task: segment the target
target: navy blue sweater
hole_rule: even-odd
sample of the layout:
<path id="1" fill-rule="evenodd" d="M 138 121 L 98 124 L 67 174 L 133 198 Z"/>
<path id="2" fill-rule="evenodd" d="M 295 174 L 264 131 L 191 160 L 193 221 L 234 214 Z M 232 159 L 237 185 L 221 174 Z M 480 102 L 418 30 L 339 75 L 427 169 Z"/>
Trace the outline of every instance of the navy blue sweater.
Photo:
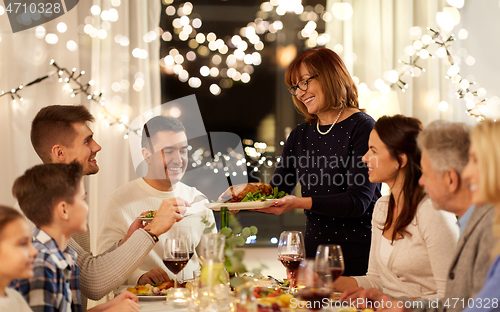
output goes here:
<path id="1" fill-rule="evenodd" d="M 371 237 L 371 218 L 374 205 L 380 196 L 380 184 L 369 183 L 367 168 L 361 159 L 368 149 L 368 139 L 374 124 L 374 119 L 364 112 L 359 112 L 336 124 L 328 134 L 322 136 L 316 129 L 316 124 L 302 123 L 293 130 L 285 143 L 281 159 L 271 180 L 271 185 L 278 186 L 279 190 L 291 193 L 298 182 L 301 184 L 302 197 L 312 197 L 312 209 L 303 211 L 307 218 L 305 238 L 307 257 L 314 257 L 318 244 L 338 244 L 342 247 L 346 268 L 345 275 L 364 275 L 367 269 Z M 324 125 L 319 128 L 324 133 L 331 125 Z"/>

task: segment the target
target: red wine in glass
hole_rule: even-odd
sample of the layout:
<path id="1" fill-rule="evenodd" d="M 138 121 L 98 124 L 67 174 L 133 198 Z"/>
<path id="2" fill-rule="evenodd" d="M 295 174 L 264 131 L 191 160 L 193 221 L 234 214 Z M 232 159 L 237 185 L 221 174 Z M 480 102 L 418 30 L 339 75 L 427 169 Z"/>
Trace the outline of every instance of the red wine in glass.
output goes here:
<path id="1" fill-rule="evenodd" d="M 332 282 L 334 282 L 342 275 L 344 270 L 341 268 L 331 267 L 330 270 L 332 278 Z"/>
<path id="2" fill-rule="evenodd" d="M 302 300 L 306 301 L 306 307 L 311 311 L 315 311 L 319 310 L 324 306 L 329 304 L 328 298 L 333 291 L 329 267 L 327 262 L 323 261 L 321 262 L 317 262 L 313 260 L 305 260 L 301 262 L 298 272 L 297 283 L 299 290 L 298 295 Z"/>
<path id="3" fill-rule="evenodd" d="M 286 269 L 292 271 L 296 271 L 299 267 L 301 260 L 303 260 L 304 259 L 299 256 L 295 255 L 282 255 L 280 258 L 281 263 L 285 266 Z"/>
<path id="4" fill-rule="evenodd" d="M 163 261 L 165 265 L 174 275 L 174 287 L 177 288 L 177 275 L 188 263 L 190 258 L 188 257 L 189 253 L 188 247 L 186 243 L 185 237 L 172 237 L 167 237 L 165 241 L 165 247 Z"/>
<path id="5" fill-rule="evenodd" d="M 287 277 L 290 282 L 290 291 L 294 293 L 297 280 L 297 271 L 299 267 L 300 263 L 305 257 L 305 252 L 304 239 L 302 233 L 299 231 L 285 231 L 280 234 L 280 238 L 278 244 L 278 259 L 280 260 L 287 270 Z"/>
<path id="6" fill-rule="evenodd" d="M 194 254 L 194 252 L 193 251 L 189 251 L 188 257 L 189 257 L 190 260 Z"/>
<path id="7" fill-rule="evenodd" d="M 189 259 L 182 258 L 178 259 L 172 259 L 168 258 L 170 259 L 164 259 L 163 262 L 168 269 L 174 274 L 176 275 L 177 274 L 186 266 L 189 260 Z"/>
<path id="8" fill-rule="evenodd" d="M 287 277 L 290 282 L 290 287 L 294 288 L 296 284 L 297 276 L 297 271 L 301 262 L 304 258 L 298 255 L 291 255 L 283 254 L 280 258 L 281 263 L 282 263 L 287 270 Z"/>

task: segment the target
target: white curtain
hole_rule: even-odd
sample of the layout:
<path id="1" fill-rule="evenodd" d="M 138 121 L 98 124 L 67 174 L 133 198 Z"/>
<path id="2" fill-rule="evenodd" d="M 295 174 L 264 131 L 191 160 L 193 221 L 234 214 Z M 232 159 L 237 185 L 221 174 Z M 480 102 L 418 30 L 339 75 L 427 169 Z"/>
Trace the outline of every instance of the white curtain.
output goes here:
<path id="1" fill-rule="evenodd" d="M 5 91 L 27 83 L 54 70 L 49 64 L 51 59 L 55 60 L 59 66 L 71 69 L 75 67 L 78 71 L 85 70 L 82 82 L 95 81 L 92 91 L 104 89 L 106 108 L 113 114 L 120 118 L 125 115 L 130 121 L 150 108 L 161 104 L 160 74 L 158 65 L 160 46 L 159 38 L 147 44 L 142 37 L 159 26 L 161 7 L 161 1 L 144 1 L 138 0 L 124 1 L 94 0 L 80 2 L 73 10 L 58 18 L 43 25 L 47 33 L 56 33 L 59 41 L 52 45 L 36 37 L 34 28 L 13 34 L 6 14 L 0 17 L 1 40 L 0 45 L 0 67 L 2 71 L 0 78 L 0 91 Z M 131 162 L 128 142 L 124 137 L 126 130 L 118 125 L 105 127 L 112 120 L 103 118 L 99 105 L 79 95 L 73 98 L 64 87 L 64 83 L 59 83 L 56 75 L 40 83 L 19 91 L 25 101 L 13 103 L 9 96 L 0 97 L 0 145 L 2 149 L 0 173 L 0 203 L 10 205 L 15 203 L 11 193 L 12 182 L 28 168 L 41 162 L 31 146 L 30 137 L 31 120 L 42 107 L 55 104 L 85 104 L 97 120 L 92 126 L 96 140 L 102 147 L 102 151 L 96 155 L 100 170 L 98 174 L 86 178 L 90 216 L 91 233 L 94 233 L 99 221 L 99 207 L 103 206 L 109 194 L 129 181 L 136 178 Z M 116 9 L 119 17 L 117 21 L 109 22 L 106 39 L 93 38 L 79 30 L 79 26 L 90 22 L 96 29 L 107 28 L 99 16 L 91 16 L 90 9 L 92 5 L 98 5 L 103 10 Z M 147 57 L 142 59 L 136 58 L 131 53 L 136 47 L 147 51 Z M 78 43 L 78 51 L 72 52 L 65 46 L 70 39 Z M 123 46 L 114 40 L 117 35 L 126 36 L 130 43 Z M 63 21 L 67 26 L 67 30 L 64 34 L 57 31 L 57 24 Z M 134 89 L 133 85 L 139 77 L 144 87 Z M 97 238 L 93 237 L 93 247 Z M 119 5 L 113 8 L 112 2 Z"/>
<path id="2" fill-rule="evenodd" d="M 418 26 L 422 28 L 423 34 L 427 34 L 426 26 L 437 30 L 436 13 L 442 11 L 443 7 L 447 5 L 445 0 L 354 0 L 327 0 L 327 9 L 331 12 L 334 3 L 350 3 L 353 9 L 353 17 L 346 21 L 342 21 L 334 17 L 326 26 L 326 30 L 334 40 L 330 42 L 328 47 L 333 49 L 336 44 L 341 44 L 344 50 L 339 54 L 345 61 L 351 74 L 367 84 L 371 90 L 375 90 L 374 83 L 377 79 L 382 78 L 384 72 L 394 69 L 402 69 L 402 64 L 398 63 L 398 58 L 408 62 L 409 58 L 403 54 L 404 48 L 414 43 L 409 32 L 411 27 Z M 425 125 L 438 118 L 473 123 L 474 119 L 468 116 L 465 111 L 465 101 L 456 99 L 454 95 L 456 88 L 452 85 L 451 81 L 444 78 L 449 67 L 447 61 L 438 58 L 418 61 L 427 70 L 419 77 L 404 79 L 410 85 L 404 94 L 396 87 L 393 92 L 399 99 L 399 113 L 419 118 Z M 440 112 L 437 107 L 441 101 L 448 101 L 449 109 L 445 112 Z M 451 49 L 456 52 L 460 47 L 460 42 L 454 42 Z M 454 28 L 455 36 L 460 26 L 459 25 Z M 357 56 L 353 62 L 352 52 Z"/>

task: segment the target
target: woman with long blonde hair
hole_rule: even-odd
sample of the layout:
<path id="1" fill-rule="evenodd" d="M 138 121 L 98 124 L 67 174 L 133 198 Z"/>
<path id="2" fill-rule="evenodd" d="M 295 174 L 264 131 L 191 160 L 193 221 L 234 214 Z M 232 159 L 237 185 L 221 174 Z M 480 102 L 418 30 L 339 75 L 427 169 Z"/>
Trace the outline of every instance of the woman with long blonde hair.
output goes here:
<path id="1" fill-rule="evenodd" d="M 469 152 L 469 160 L 463 172 L 463 178 L 468 183 L 472 196 L 473 203 L 477 205 L 489 202 L 495 204 L 496 212 L 496 220 L 493 227 L 493 232 L 497 239 L 500 235 L 500 139 L 500 123 L 491 121 L 484 121 L 475 127 L 471 134 L 471 144 Z M 487 276 L 485 284 L 480 292 L 473 301 L 465 304 L 466 312 L 478 310 L 483 311 L 496 311 L 500 310 L 500 241 L 497 241 L 496 247 L 493 250 L 492 255 L 493 263 Z"/>

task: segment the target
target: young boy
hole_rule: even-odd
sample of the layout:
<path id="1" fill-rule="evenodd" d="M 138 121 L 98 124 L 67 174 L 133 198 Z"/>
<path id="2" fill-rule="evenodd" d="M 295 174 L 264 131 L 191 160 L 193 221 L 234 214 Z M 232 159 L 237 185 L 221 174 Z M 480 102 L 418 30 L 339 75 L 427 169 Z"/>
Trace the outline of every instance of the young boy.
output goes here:
<path id="1" fill-rule="evenodd" d="M 14 182 L 13 193 L 24 213 L 37 227 L 33 235 L 34 239 L 33 244 L 38 251 L 34 264 L 34 276 L 28 279 L 14 281 L 11 285 L 20 292 L 34 311 L 75 312 L 81 312 L 81 302 L 79 280 L 79 268 L 76 262 L 76 252 L 67 246 L 68 241 L 73 233 L 82 233 L 86 231 L 87 225 L 88 206 L 85 200 L 86 193 L 84 188 L 82 176 L 82 166 L 75 162 L 69 164 L 52 164 L 38 165 L 28 170 Z M 136 296 L 126 292 L 111 301 L 88 311 L 134 311 L 139 311 Z"/>

